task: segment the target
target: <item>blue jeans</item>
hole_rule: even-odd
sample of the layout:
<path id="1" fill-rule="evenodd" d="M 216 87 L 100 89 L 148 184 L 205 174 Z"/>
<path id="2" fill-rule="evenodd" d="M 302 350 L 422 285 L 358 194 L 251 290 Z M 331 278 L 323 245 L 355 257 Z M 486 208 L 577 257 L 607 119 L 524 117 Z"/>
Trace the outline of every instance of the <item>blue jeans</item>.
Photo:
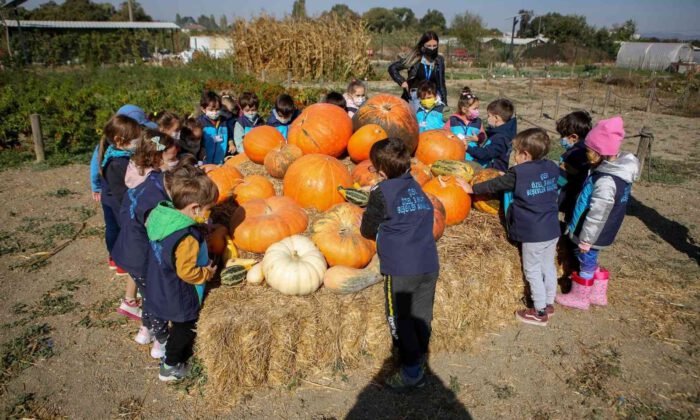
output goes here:
<path id="1" fill-rule="evenodd" d="M 112 207 L 105 204 L 104 201 L 101 201 L 103 212 L 105 224 L 105 240 L 108 253 L 112 254 L 111 253 L 120 231 L 120 227 L 117 219 L 118 215 L 114 214 L 114 211 Z"/>
<path id="2" fill-rule="evenodd" d="M 579 276 L 585 279 L 592 279 L 596 270 L 598 266 L 598 256 L 600 251 L 596 249 L 590 249 L 587 253 L 582 253 L 577 246 L 574 251 L 580 265 Z"/>

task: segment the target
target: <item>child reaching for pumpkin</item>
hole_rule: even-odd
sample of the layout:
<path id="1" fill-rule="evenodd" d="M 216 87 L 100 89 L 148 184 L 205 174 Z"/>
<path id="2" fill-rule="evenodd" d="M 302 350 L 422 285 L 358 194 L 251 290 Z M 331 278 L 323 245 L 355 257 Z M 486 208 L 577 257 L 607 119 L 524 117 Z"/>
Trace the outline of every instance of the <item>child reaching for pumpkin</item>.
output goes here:
<path id="1" fill-rule="evenodd" d="M 398 349 L 401 361 L 401 368 L 386 381 L 387 386 L 396 390 L 403 390 L 425 386 L 425 367 L 429 346 L 435 289 L 439 271 L 439 263 L 436 245 L 433 236 L 434 210 L 430 201 L 410 173 L 410 153 L 403 141 L 397 137 L 375 142 L 370 150 L 370 159 L 374 167 L 384 179 L 374 186 L 370 193 L 369 201 L 361 222 L 361 233 L 367 239 L 376 239 L 381 272 L 384 278 L 387 318 L 391 335 Z"/>
<path id="2" fill-rule="evenodd" d="M 509 100 L 505 99 L 496 99 L 487 105 L 487 120 L 488 126 L 486 133 L 488 140 L 480 146 L 468 146 L 467 153 L 472 156 L 475 160 L 485 162 L 485 167 L 491 167 L 503 172 L 507 171 L 509 164 L 509 159 L 511 151 L 512 141 L 517 132 L 517 122 L 514 116 L 515 110 L 513 103 Z"/>

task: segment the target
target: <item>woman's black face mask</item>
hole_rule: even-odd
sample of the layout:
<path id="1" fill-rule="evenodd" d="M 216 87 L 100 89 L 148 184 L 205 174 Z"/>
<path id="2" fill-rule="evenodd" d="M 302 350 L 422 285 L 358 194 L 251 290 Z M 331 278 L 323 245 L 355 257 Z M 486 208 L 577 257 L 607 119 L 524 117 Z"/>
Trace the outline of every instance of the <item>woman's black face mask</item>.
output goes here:
<path id="1" fill-rule="evenodd" d="M 432 60 L 436 58 L 438 54 L 438 47 L 433 48 L 425 47 L 426 46 L 422 47 L 422 54 L 428 58 Z"/>

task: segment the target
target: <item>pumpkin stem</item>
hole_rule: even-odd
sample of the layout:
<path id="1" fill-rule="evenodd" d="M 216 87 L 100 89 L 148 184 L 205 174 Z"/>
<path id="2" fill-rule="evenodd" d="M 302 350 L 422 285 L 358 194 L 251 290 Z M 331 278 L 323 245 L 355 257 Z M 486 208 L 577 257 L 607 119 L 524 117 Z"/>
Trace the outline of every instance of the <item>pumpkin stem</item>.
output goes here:
<path id="1" fill-rule="evenodd" d="M 438 176 L 438 181 L 440 185 L 442 188 L 446 187 L 446 185 L 447 177 L 445 177 L 441 175 Z"/>

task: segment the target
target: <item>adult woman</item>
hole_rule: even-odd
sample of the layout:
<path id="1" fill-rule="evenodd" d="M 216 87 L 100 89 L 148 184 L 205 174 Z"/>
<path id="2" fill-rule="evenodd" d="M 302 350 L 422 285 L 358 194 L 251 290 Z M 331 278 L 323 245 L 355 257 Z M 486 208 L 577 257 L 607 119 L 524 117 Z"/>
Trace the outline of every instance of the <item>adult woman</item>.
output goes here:
<path id="1" fill-rule="evenodd" d="M 413 89 L 417 89 L 424 80 L 430 80 L 438 87 L 438 98 L 443 104 L 447 105 L 447 92 L 445 82 L 445 65 L 443 56 L 438 54 L 439 37 L 434 31 L 428 31 L 423 34 L 419 41 L 406 57 L 395 62 L 390 65 L 388 70 L 392 79 L 404 89 L 402 98 L 408 101 L 416 100 L 411 93 Z M 404 78 L 401 74 L 401 70 L 408 70 L 408 77 Z"/>

